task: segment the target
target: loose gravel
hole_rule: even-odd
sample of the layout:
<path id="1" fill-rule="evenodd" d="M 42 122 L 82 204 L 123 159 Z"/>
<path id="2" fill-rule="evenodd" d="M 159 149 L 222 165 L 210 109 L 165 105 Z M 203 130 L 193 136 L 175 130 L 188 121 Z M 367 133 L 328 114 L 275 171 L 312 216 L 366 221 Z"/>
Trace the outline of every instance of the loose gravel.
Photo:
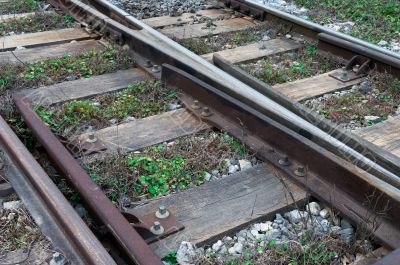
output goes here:
<path id="1" fill-rule="evenodd" d="M 238 232 L 233 236 L 226 236 L 203 248 L 199 248 L 188 242 L 182 242 L 176 254 L 177 263 L 186 265 L 191 264 L 296 264 L 301 261 L 301 264 L 328 264 L 345 260 L 355 260 L 357 253 L 365 254 L 373 250 L 372 243 L 359 235 L 351 224 L 348 220 L 339 217 L 328 207 L 316 202 L 311 202 L 302 210 L 297 209 L 287 212 L 282 215 L 278 213 L 273 221 L 252 224 L 248 227 Z"/>
<path id="2" fill-rule="evenodd" d="M 54 250 L 49 240 L 41 233 L 40 229 L 29 214 L 20 200 L 9 200 L 9 198 L 0 198 L 0 264 L 40 264 L 63 265 L 68 262 L 62 254 Z M 12 199 L 17 199 L 15 195 L 11 195 Z"/>
<path id="3" fill-rule="evenodd" d="M 221 5 L 218 1 L 214 0 L 168 0 L 161 1 L 153 0 L 148 1 L 140 0 L 112 0 L 111 2 L 122 8 L 126 11 L 130 13 L 134 16 L 139 19 L 144 19 L 153 17 L 164 16 L 178 16 L 184 13 L 194 13 L 200 10 L 217 8 Z"/>
<path id="4" fill-rule="evenodd" d="M 311 11 L 304 7 L 295 4 L 290 1 L 278 0 L 252 0 L 252 1 L 263 4 L 263 5 L 277 9 L 294 15 L 307 20 L 311 20 L 310 17 Z M 330 29 L 349 34 L 353 29 L 357 29 L 358 24 L 351 21 L 344 21 L 332 16 L 332 17 L 326 17 L 327 23 L 321 24 Z M 400 43 L 398 39 L 385 39 L 387 40 L 382 40 L 375 44 L 379 46 L 392 51 L 396 53 L 400 53 Z"/>

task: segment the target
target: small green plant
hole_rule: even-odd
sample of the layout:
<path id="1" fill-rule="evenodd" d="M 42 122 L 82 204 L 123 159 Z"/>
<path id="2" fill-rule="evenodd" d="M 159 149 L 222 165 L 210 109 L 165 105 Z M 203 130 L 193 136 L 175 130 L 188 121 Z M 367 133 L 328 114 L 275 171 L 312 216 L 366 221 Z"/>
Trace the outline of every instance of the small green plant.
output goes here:
<path id="1" fill-rule="evenodd" d="M 37 10 L 37 4 L 42 1 L 30 0 L 15 0 L 11 1 L 8 1 L 0 4 L 0 15 L 4 14 L 8 14 L 23 13 L 32 12 Z"/>
<path id="2" fill-rule="evenodd" d="M 245 154 L 245 148 L 243 144 L 240 141 L 224 132 L 221 136 L 221 139 L 222 143 L 226 143 L 227 144 L 240 156 L 244 156 Z"/>
<path id="3" fill-rule="evenodd" d="M 400 82 L 392 76 L 385 74 L 380 74 L 375 72 L 370 74 L 368 78 L 371 82 L 371 88 L 373 89 L 374 93 L 360 91 L 349 91 L 343 95 L 338 96 L 334 95 L 317 103 L 312 101 L 306 101 L 305 105 L 310 108 L 317 111 L 328 119 L 332 120 L 340 124 L 348 124 L 351 126 L 369 126 L 375 124 L 371 121 L 365 120 L 365 116 L 376 116 L 380 117 L 381 121 L 388 119 L 389 115 L 396 115 L 397 110 L 400 103 Z"/>
<path id="4" fill-rule="evenodd" d="M 118 122 L 129 116 L 133 116 L 136 118 L 142 118 L 157 114 L 167 110 L 168 103 L 177 99 L 177 93 L 173 91 L 167 91 L 167 89 L 161 86 L 160 81 L 155 81 L 140 82 L 128 86 L 128 88 L 116 93 L 101 95 L 91 100 L 75 100 L 49 109 L 39 106 L 36 109 L 39 116 L 44 120 L 46 124 L 57 132 L 62 134 L 66 128 L 72 128 L 77 125 L 89 125 L 99 127 L 105 126 L 113 118 Z M 58 64 L 58 62 L 53 63 Z M 73 133 L 73 131 L 68 132 Z"/>
<path id="5" fill-rule="evenodd" d="M 32 32 L 53 30 L 56 29 L 76 27 L 76 25 L 73 18 L 67 15 L 62 16 L 58 14 L 38 13 L 30 16 L 18 18 L 10 19 L 4 22 L 0 23 L 0 36 L 4 35 L 8 32 L 13 32 L 18 33 L 23 32 L 27 33 Z"/>
<path id="6" fill-rule="evenodd" d="M 307 54 L 310 55 L 315 55 L 317 52 L 317 46 L 313 44 L 310 44 L 306 46 Z"/>
<path id="7" fill-rule="evenodd" d="M 281 55 L 279 59 L 273 58 L 266 58 L 255 63 L 243 64 L 239 66 L 255 77 L 268 84 L 273 85 L 292 81 L 309 77 L 327 72 L 337 68 L 340 64 L 332 58 L 324 58 L 318 55 L 317 54 L 317 49 L 315 45 L 308 45 L 293 56 L 286 54 Z"/>
<path id="8" fill-rule="evenodd" d="M 74 80 L 116 71 L 121 69 L 125 69 L 134 66 L 134 61 L 124 51 L 111 47 L 98 51 L 89 51 L 73 56 L 67 54 L 59 58 L 51 59 L 25 64 L 0 65 L 0 84 L 3 91 L 14 89 L 23 89 L 34 88 L 70 80 Z"/>
<path id="9" fill-rule="evenodd" d="M 171 251 L 167 253 L 162 259 L 164 261 L 170 264 L 171 265 L 176 265 L 177 263 L 177 256 L 176 258 L 177 252 L 175 251 Z"/>
<path id="10" fill-rule="evenodd" d="M 309 0 L 293 0 L 293 2 L 310 9 L 309 16 L 315 23 L 328 23 L 330 17 L 334 20 L 347 21 L 352 21 L 356 23 L 356 25 L 349 33 L 354 36 L 370 42 L 376 43 L 383 39 L 389 40 L 392 39 L 396 39 L 399 37 L 400 21 L 400 3 L 396 0 L 389 0 L 385 1 L 377 0 L 360 0 L 356 1 L 338 0 L 320 0 L 316 6 L 315 1 Z"/>
<path id="11" fill-rule="evenodd" d="M 233 44 L 240 46 L 240 45 L 258 41 L 262 40 L 261 39 L 260 35 L 255 33 L 254 31 L 241 31 L 234 33 L 233 40 Z"/>
<path id="12" fill-rule="evenodd" d="M 132 169 L 142 173 L 139 177 L 137 182 L 132 186 L 137 195 L 139 195 L 148 193 L 152 197 L 167 193 L 171 189 L 186 189 L 194 176 L 191 176 L 186 164 L 186 158 L 179 156 L 175 156 L 170 159 L 159 158 L 157 159 L 145 156 L 135 156 L 129 159 L 128 164 Z M 197 177 L 201 177 L 199 174 Z"/>

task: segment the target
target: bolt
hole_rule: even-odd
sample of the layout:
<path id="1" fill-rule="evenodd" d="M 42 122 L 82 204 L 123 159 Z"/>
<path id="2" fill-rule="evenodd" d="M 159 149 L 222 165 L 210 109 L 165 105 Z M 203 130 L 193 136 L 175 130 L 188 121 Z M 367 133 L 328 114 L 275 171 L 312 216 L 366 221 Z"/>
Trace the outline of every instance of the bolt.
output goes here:
<path id="1" fill-rule="evenodd" d="M 208 117 L 212 115 L 212 114 L 208 107 L 204 107 L 203 112 L 200 114 L 204 117 Z"/>
<path id="2" fill-rule="evenodd" d="M 155 235 L 160 235 L 164 233 L 164 229 L 160 222 L 159 221 L 155 221 L 153 225 L 150 229 L 151 232 Z"/>
<path id="3" fill-rule="evenodd" d="M 196 110 L 201 108 L 198 100 L 194 100 L 192 105 L 191 106 L 192 108 Z"/>
<path id="4" fill-rule="evenodd" d="M 151 61 L 149 60 L 147 60 L 144 66 L 146 68 L 151 68 L 153 65 Z"/>
<path id="5" fill-rule="evenodd" d="M 284 155 L 286 156 L 284 156 L 279 160 L 279 164 L 284 166 L 288 166 L 290 163 L 288 156 Z"/>
<path id="6" fill-rule="evenodd" d="M 88 136 L 87 140 L 85 140 L 89 143 L 93 143 L 97 141 L 97 140 L 96 136 L 92 133 L 91 132 Z"/>
<path id="7" fill-rule="evenodd" d="M 303 177 L 306 175 L 306 170 L 304 166 L 299 166 L 294 172 L 296 176 Z"/>
<path id="8" fill-rule="evenodd" d="M 159 73 L 160 71 L 160 66 L 158 65 L 153 65 L 152 70 L 153 73 Z"/>
<path id="9" fill-rule="evenodd" d="M 360 67 L 359 63 L 358 65 L 357 63 L 353 68 L 353 72 L 357 73 L 359 71 Z"/>
<path id="10" fill-rule="evenodd" d="M 162 219 L 168 218 L 170 214 L 168 210 L 167 210 L 165 206 L 160 206 L 158 210 L 155 214 L 157 218 Z"/>
<path id="11" fill-rule="evenodd" d="M 345 67 L 343 67 L 340 75 L 340 79 L 345 80 L 343 81 L 347 81 L 349 79 L 348 77 L 348 73 Z"/>

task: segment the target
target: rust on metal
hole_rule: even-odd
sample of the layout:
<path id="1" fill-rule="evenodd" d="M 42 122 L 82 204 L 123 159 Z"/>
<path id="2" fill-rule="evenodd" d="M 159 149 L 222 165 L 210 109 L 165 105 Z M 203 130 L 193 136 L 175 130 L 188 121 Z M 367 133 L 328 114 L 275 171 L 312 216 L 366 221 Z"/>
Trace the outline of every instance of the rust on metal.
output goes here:
<path id="1" fill-rule="evenodd" d="M 154 213 L 150 213 L 144 216 L 137 216 L 129 212 L 129 210 L 123 213 L 124 215 L 131 224 L 135 227 L 138 232 L 145 240 L 149 244 L 162 239 L 170 235 L 178 232 L 184 229 L 183 224 L 179 222 L 175 216 L 171 214 L 166 218 L 158 218 Z M 164 232 L 158 235 L 154 235 L 151 231 L 151 228 L 157 220 L 161 224 L 164 229 Z"/>
<path id="2" fill-rule="evenodd" d="M 400 159 L 391 153 L 383 149 L 377 147 L 371 143 L 352 133 L 347 131 L 328 120 L 324 117 L 310 110 L 300 103 L 275 90 L 270 86 L 258 80 L 238 67 L 229 62 L 217 54 L 213 56 L 213 63 L 234 77 L 240 80 L 264 95 L 273 100 L 292 112 L 304 119 L 309 121 L 320 129 L 328 133 L 333 137 L 344 143 L 353 149 L 376 161 L 376 163 L 393 172 L 400 172 Z M 333 148 L 330 152 L 335 152 Z M 340 153 L 335 154 L 340 155 Z"/>
<path id="3" fill-rule="evenodd" d="M 16 93 L 13 96 L 16 105 L 28 126 L 36 138 L 46 150 L 55 165 L 74 187 L 93 214 L 103 223 L 119 243 L 131 260 L 138 264 L 151 265 L 163 264 L 161 260 L 157 257 L 148 245 L 101 190 L 91 179 L 74 158 L 64 147 L 54 134 L 46 126 L 35 112 L 31 108 L 30 103 L 24 100 L 24 95 Z"/>
<path id="4" fill-rule="evenodd" d="M 233 0 L 229 1 L 224 1 L 224 2 L 226 6 L 231 8 L 235 11 L 240 12 L 244 14 L 252 17 L 255 19 L 257 19 L 263 21 L 265 18 L 266 13 L 263 11 L 250 5 L 237 1 Z"/>
<path id="5" fill-rule="evenodd" d="M 356 223 L 366 224 L 370 230 L 374 232 L 375 237 L 385 245 L 393 247 L 400 245 L 400 230 L 396 220 L 400 219 L 400 197 L 397 189 L 326 150 L 299 134 L 278 123 L 243 103 L 210 86 L 198 79 L 172 66 L 163 65 L 163 81 L 166 85 L 183 91 L 182 99 L 188 109 L 194 114 L 217 128 L 223 129 L 240 140 L 261 159 L 308 188 L 318 198 L 331 204 Z M 212 116 L 207 117 L 201 116 L 201 110 L 191 109 L 195 98 L 203 105 L 211 106 Z M 305 176 L 301 177 L 295 174 L 299 167 L 307 168 Z M 290 164 L 278 162 L 289 153 Z M 376 216 L 380 212 L 384 212 L 386 216 Z M 373 224 L 372 219 L 378 221 Z"/>
<path id="6" fill-rule="evenodd" d="M 68 241 L 74 250 L 76 257 L 67 256 L 76 264 L 111 265 L 115 263 L 101 244 L 83 221 L 55 185 L 50 178 L 3 119 L 0 116 L 0 144 L 3 148 L 5 153 L 15 166 L 9 163 L 7 166 L 16 180 L 19 174 L 23 174 L 22 177 L 34 191 L 35 194 L 29 194 L 28 197 L 30 201 L 38 196 L 43 204 L 39 207 L 41 211 L 46 211 L 40 215 L 43 223 L 46 219 L 45 214 L 48 210 L 50 215 L 56 220 L 57 224 L 52 224 L 59 227 L 59 230 L 62 236 L 61 241 L 63 242 Z M 13 172 L 14 168 L 19 172 Z"/>

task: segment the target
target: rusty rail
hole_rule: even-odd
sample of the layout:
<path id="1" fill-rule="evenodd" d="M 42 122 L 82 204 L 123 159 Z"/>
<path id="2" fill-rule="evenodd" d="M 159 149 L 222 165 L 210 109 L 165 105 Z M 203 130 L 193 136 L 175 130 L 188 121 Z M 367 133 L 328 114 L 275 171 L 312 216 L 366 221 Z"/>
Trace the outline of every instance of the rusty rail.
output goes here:
<path id="1" fill-rule="evenodd" d="M 253 88 L 283 106 L 297 115 L 310 122 L 319 128 L 365 156 L 388 169 L 392 172 L 400 172 L 400 158 L 389 152 L 380 148 L 356 135 L 344 129 L 330 121 L 296 101 L 281 93 L 265 83 L 257 79 L 237 66 L 226 60 L 217 54 L 214 54 L 213 59 L 214 64 L 220 68 Z M 335 150 L 331 150 L 330 151 L 335 152 Z"/>
<path id="2" fill-rule="evenodd" d="M 4 120 L 0 116 L 0 150 L 3 150 L 3 154 L 5 173 L 33 217 L 37 222 L 41 228 L 43 233 L 49 237 L 54 245 L 62 250 L 67 259 L 73 264 L 111 265 L 115 263 L 108 253 L 58 189 L 43 169 L 37 162 L 11 129 Z"/>
<path id="3" fill-rule="evenodd" d="M 256 110 L 183 71 L 170 65 L 163 65 L 162 74 L 162 81 L 168 86 L 183 92 L 182 100 L 192 113 L 218 128 L 225 130 L 241 141 L 262 160 L 272 165 L 311 191 L 313 195 L 330 204 L 357 224 L 365 224 L 377 239 L 385 245 L 394 248 L 400 246 L 400 227 L 397 221 L 400 217 L 400 191 L 395 188 L 312 142 L 305 137 L 276 122 Z M 209 108 L 205 114 L 205 107 Z M 195 103 L 194 99 L 200 101 Z"/>
<path id="4" fill-rule="evenodd" d="M 139 65 L 149 60 L 156 64 L 168 63 L 186 71 L 205 82 L 245 103 L 282 124 L 299 133 L 307 134 L 309 139 L 348 161 L 352 162 L 392 185 L 400 188 L 400 180 L 396 172 L 392 172 L 392 161 L 387 160 L 385 164 L 378 164 L 334 137 L 313 125 L 308 121 L 298 116 L 270 98 L 266 97 L 254 89 L 240 81 L 191 52 L 144 23 L 136 19 L 124 11 L 103 0 L 88 0 L 97 10 L 77 0 L 50 0 L 56 2 L 58 7 L 69 13 L 83 23 L 90 25 L 92 29 L 100 31 L 124 44 L 129 45 L 135 56 Z M 102 13 L 108 14 L 118 21 L 111 19 Z"/>
<path id="5" fill-rule="evenodd" d="M 106 227 L 119 243 L 131 260 L 140 265 L 163 265 L 162 261 L 155 255 L 151 249 L 135 229 L 131 225 L 121 213 L 92 180 L 75 159 L 42 121 L 38 115 L 32 110 L 30 104 L 24 101 L 24 95 L 20 94 L 14 94 L 13 97 L 16 105 L 23 118 L 35 137 L 44 147 L 53 163 L 69 181 L 77 191 L 89 209 Z"/>

